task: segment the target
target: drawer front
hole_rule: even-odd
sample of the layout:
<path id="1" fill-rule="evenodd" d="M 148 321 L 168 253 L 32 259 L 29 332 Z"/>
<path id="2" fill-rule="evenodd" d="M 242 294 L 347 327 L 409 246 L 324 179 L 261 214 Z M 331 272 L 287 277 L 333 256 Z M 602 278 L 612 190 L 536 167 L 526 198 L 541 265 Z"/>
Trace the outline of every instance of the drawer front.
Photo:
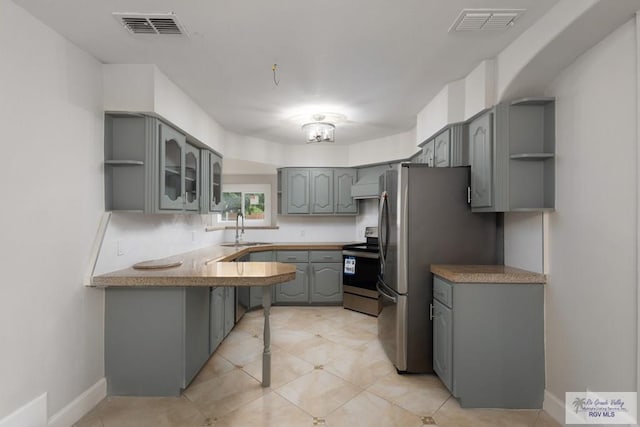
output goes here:
<path id="1" fill-rule="evenodd" d="M 277 251 L 277 261 L 280 262 L 299 263 L 304 262 L 308 262 L 309 258 L 308 251 Z"/>
<path id="2" fill-rule="evenodd" d="M 336 251 L 322 250 L 320 251 L 310 251 L 310 262 L 337 263 L 342 263 L 342 251 Z"/>
<path id="3" fill-rule="evenodd" d="M 452 285 L 439 277 L 434 275 L 433 292 L 433 297 L 448 307 L 452 309 Z"/>

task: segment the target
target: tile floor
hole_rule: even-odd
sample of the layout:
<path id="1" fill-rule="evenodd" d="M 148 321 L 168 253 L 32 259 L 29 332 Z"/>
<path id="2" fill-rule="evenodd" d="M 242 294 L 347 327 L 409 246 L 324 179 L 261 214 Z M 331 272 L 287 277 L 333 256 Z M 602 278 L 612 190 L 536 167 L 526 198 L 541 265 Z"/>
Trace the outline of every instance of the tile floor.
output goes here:
<path id="1" fill-rule="evenodd" d="M 525 410 L 462 409 L 435 375 L 398 375 L 376 339 L 376 319 L 338 307 L 273 307 L 272 312 L 272 386 L 266 389 L 261 386 L 262 310 L 250 312 L 239 322 L 191 384 L 179 398 L 107 397 L 77 423 L 77 427 L 121 427 L 278 426 L 326 426 L 330 427 L 389 426 L 492 427 L 559 427 L 544 411 Z"/>

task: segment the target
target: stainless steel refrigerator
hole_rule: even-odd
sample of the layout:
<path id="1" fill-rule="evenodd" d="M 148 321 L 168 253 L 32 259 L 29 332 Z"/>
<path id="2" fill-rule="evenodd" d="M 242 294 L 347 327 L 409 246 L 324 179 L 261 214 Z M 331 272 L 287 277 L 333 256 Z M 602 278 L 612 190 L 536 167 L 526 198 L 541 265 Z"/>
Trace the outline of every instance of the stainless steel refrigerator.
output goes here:
<path id="1" fill-rule="evenodd" d="M 496 246 L 496 215 L 492 213 L 472 213 L 467 201 L 470 171 L 468 167 L 450 168 L 433 168 L 423 164 L 406 163 L 395 166 L 380 176 L 379 240 L 381 271 L 377 287 L 383 299 L 383 307 L 378 319 L 379 338 L 389 358 L 400 372 L 423 373 L 432 372 L 433 350 L 432 342 L 433 338 L 430 305 L 432 301 L 433 278 L 430 269 L 430 264 L 495 264 L 497 259 Z"/>

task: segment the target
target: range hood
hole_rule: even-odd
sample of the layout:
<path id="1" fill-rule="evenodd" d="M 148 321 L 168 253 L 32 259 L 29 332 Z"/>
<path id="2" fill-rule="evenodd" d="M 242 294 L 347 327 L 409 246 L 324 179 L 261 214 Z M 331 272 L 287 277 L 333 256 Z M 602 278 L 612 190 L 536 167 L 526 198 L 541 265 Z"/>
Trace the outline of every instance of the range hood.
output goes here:
<path id="1" fill-rule="evenodd" d="M 358 169 L 358 178 L 356 183 L 351 188 L 351 196 L 355 199 L 366 199 L 379 198 L 380 194 L 379 183 L 379 177 L 388 168 L 387 164 L 383 165 L 374 166 Z"/>

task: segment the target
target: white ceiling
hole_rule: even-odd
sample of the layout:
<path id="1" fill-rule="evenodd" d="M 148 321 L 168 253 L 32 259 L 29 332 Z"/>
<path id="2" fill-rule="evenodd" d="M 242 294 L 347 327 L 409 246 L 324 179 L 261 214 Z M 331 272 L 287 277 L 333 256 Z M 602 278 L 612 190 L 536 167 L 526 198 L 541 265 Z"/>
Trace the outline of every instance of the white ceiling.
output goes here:
<path id="1" fill-rule="evenodd" d="M 415 124 L 415 116 L 446 83 L 464 77 L 483 59 L 492 58 L 558 1 L 551 0 L 325 0 L 321 2 L 304 0 L 109 0 L 13 0 L 18 4 L 104 63 L 154 63 L 227 130 L 278 142 L 299 144 L 303 139 L 299 124 L 287 118 L 304 111 L 328 110 L 348 115 L 348 121 L 337 126 L 335 143 L 346 144 L 382 137 L 410 130 Z M 517 24 L 506 31 L 492 32 L 449 33 L 448 29 L 463 8 L 523 8 L 527 10 Z M 190 36 L 133 36 L 112 17 L 112 12 L 175 12 Z M 278 63 L 279 86 L 274 85 L 272 70 L 273 63 Z"/>

